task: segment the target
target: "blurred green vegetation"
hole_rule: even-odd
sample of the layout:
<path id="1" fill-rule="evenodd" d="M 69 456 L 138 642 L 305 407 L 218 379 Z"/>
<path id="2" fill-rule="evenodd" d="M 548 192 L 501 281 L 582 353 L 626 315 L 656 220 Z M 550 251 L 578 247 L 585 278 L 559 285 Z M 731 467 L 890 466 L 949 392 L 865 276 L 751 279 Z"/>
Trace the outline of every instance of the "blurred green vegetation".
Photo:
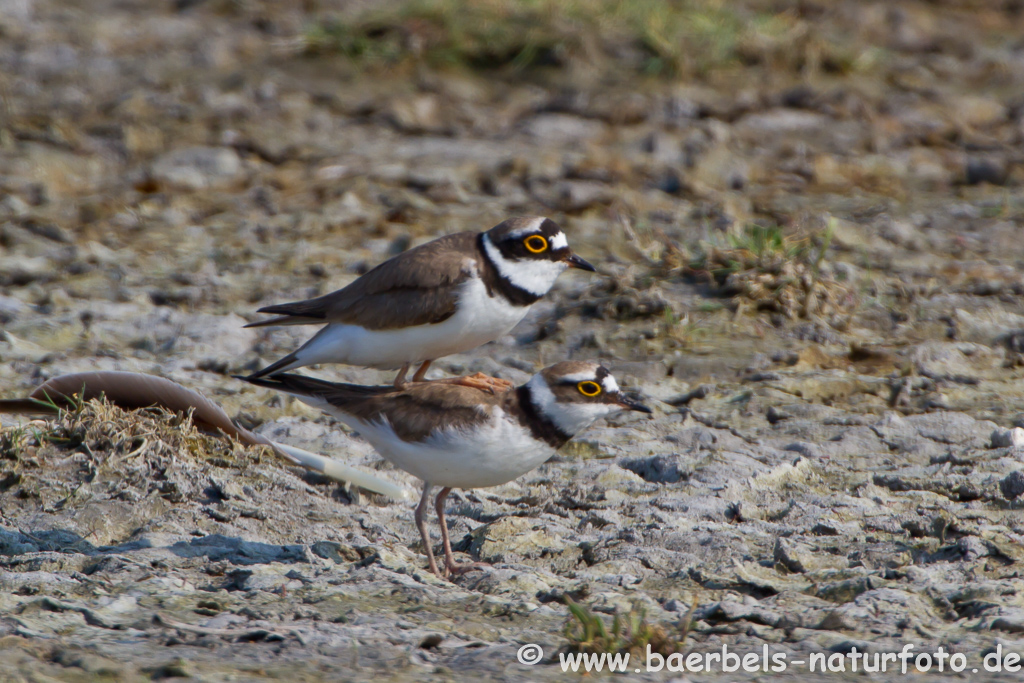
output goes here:
<path id="1" fill-rule="evenodd" d="M 563 633 L 567 641 L 567 650 L 574 652 L 607 653 L 629 652 L 641 657 L 649 650 L 665 655 L 681 651 L 688 637 L 692 623 L 692 616 L 697 604 L 695 597 L 687 614 L 678 624 L 670 625 L 650 623 L 643 608 L 636 605 L 624 614 L 615 613 L 609 627 L 603 618 L 588 607 L 576 603 L 567 597 L 565 601 L 570 614 Z"/>
<path id="2" fill-rule="evenodd" d="M 857 56 L 831 40 L 808 35 L 807 26 L 797 12 L 753 0 L 730 2 L 723 0 L 478 0 L 469 4 L 458 0 L 410 0 L 380 4 L 351 16 L 324 18 L 307 27 L 303 48 L 307 54 L 341 54 L 360 62 L 389 66 L 412 60 L 436 67 L 463 67 L 475 70 L 505 69 L 515 71 L 574 66 L 658 76 L 698 76 L 716 68 L 770 61 L 800 69 L 810 60 L 841 71 L 853 67 Z"/>

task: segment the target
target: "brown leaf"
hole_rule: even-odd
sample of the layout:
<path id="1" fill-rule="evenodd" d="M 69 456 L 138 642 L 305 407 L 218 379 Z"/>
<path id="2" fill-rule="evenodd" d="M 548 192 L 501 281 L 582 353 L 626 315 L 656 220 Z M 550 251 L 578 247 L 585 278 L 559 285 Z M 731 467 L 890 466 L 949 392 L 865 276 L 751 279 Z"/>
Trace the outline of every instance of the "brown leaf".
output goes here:
<path id="1" fill-rule="evenodd" d="M 267 439 L 236 425 L 221 407 L 201 394 L 165 378 L 138 373 L 115 371 L 97 371 L 67 374 L 52 378 L 34 390 L 27 399 L 15 399 L 0 401 L 0 412 L 28 414 L 53 414 L 53 408 L 36 401 L 51 402 L 62 408 L 72 403 L 74 396 L 86 401 L 103 396 L 111 403 L 127 411 L 156 406 L 178 413 L 186 413 L 191 409 L 193 422 L 202 430 L 234 437 L 248 445 L 272 445 Z"/>

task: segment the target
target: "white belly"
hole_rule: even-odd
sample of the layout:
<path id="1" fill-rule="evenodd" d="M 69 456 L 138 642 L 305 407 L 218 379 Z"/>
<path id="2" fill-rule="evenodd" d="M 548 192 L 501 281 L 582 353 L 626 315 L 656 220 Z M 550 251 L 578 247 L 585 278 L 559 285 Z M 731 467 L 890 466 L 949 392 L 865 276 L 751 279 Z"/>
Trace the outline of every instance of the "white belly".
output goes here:
<path id="1" fill-rule="evenodd" d="M 466 351 L 499 338 L 511 331 L 526 314 L 528 307 L 511 305 L 502 297 L 489 297 L 481 279 L 471 278 L 461 287 L 457 312 L 443 322 L 406 328 L 372 331 L 354 325 L 329 324 L 295 354 L 302 365 L 333 362 L 385 369 L 395 369 L 406 363 L 416 363 Z"/>
<path id="2" fill-rule="evenodd" d="M 326 410 L 357 431 L 387 460 L 397 467 L 431 484 L 456 488 L 474 488 L 494 486 L 509 482 L 530 471 L 549 459 L 555 452 L 548 444 L 534 439 L 524 427 L 508 418 L 500 408 L 494 407 L 491 422 L 482 427 L 471 431 L 446 430 L 433 434 L 423 442 L 413 443 L 399 439 L 386 421 L 367 423 L 331 409 Z"/>

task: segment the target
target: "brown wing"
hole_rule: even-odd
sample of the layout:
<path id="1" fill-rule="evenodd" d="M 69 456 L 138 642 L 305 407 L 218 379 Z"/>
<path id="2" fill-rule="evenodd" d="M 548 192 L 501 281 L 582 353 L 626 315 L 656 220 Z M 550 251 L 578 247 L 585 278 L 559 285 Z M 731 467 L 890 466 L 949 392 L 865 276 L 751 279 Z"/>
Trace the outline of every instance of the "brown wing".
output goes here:
<path id="1" fill-rule="evenodd" d="M 504 401 L 503 395 L 494 395 L 478 389 L 458 385 L 421 383 L 410 387 L 398 396 L 379 396 L 365 401 L 366 406 L 356 408 L 365 415 L 356 415 L 365 419 L 379 419 L 384 415 L 400 439 L 408 441 L 418 441 L 441 429 L 452 428 L 470 428 L 489 419 L 489 415 L 483 411 Z M 340 396 L 334 395 L 327 398 L 331 404 L 342 410 L 351 410 L 353 404 L 339 405 L 344 399 Z"/>
<path id="2" fill-rule="evenodd" d="M 506 394 L 495 395 L 475 388 L 458 385 L 426 382 L 409 385 L 405 390 L 395 390 L 393 386 L 365 386 L 329 382 L 295 374 L 280 374 L 265 378 L 240 378 L 256 385 L 280 390 L 296 395 L 314 396 L 323 399 L 341 411 L 365 421 L 378 421 L 385 417 L 399 437 L 407 441 L 421 440 L 436 430 L 450 427 L 465 428 L 483 422 L 488 416 L 479 409 L 502 404 L 508 400 Z"/>
<path id="3" fill-rule="evenodd" d="M 280 314 L 278 318 L 252 323 L 246 327 L 273 325 L 320 324 L 334 322 L 358 325 L 368 329 L 390 329 L 441 322 L 454 314 L 457 301 L 457 288 L 472 274 L 472 266 L 466 262 L 476 256 L 476 233 L 465 232 L 449 235 L 411 249 L 382 263 L 344 288 L 314 299 L 265 307 L 258 312 Z"/>

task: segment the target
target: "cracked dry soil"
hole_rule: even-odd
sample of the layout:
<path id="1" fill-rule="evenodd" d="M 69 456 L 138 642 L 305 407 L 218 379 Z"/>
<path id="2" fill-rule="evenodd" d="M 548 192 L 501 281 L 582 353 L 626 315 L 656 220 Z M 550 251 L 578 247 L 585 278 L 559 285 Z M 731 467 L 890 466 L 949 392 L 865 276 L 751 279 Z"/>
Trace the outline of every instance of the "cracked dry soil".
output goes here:
<path id="1" fill-rule="evenodd" d="M 554 680 L 566 677 L 550 658 L 565 645 L 566 595 L 604 617 L 642 607 L 648 621 L 675 630 L 695 604 L 684 651 L 784 652 L 793 661 L 814 652 L 897 651 L 906 643 L 964 653 L 974 668 L 991 647 L 1024 654 L 1024 408 L 1024 239 L 1024 55 L 1018 2 L 801 2 L 774 9 L 805 36 L 847 33 L 856 55 L 846 71 L 813 59 L 815 42 L 793 41 L 811 57 L 792 62 L 773 44 L 743 62 L 690 79 L 601 79 L 585 70 L 548 77 L 405 68 L 368 71 L 340 56 L 300 56 L 280 48 L 333 4 L 69 2 L 27 0 L 0 4 L 0 397 L 22 396 L 49 376 L 94 368 L 156 373 L 201 391 L 265 435 L 365 467 L 413 489 L 414 479 L 380 462 L 368 445 L 304 406 L 230 379 L 294 349 L 308 329 L 242 329 L 259 306 L 332 291 L 391 254 L 449 231 L 485 229 L 510 214 L 549 214 L 602 275 L 569 274 L 510 337 L 438 363 L 437 373 L 485 372 L 517 382 L 556 359 L 595 358 L 661 405 L 652 418 L 628 416 L 592 427 L 548 464 L 508 485 L 453 495 L 448 515 L 459 552 L 492 566 L 447 583 L 426 573 L 410 504 L 393 503 L 293 469 L 262 453 L 193 433 L 173 415 L 125 415 L 103 405 L 64 417 L 63 431 L 5 416 L 0 444 L 0 678 L 6 681 L 186 680 Z M 749 225 L 777 225 L 805 249 L 801 267 L 716 276 L 700 255 L 740 245 Z M 319 376 L 367 383 L 387 381 L 381 372 L 340 366 L 319 368 Z M 522 643 L 540 643 L 549 660 L 529 668 L 515 661 Z M 854 677 L 793 670 L 786 675 L 814 681 Z M 805 305 L 822 282 L 842 292 Z M 690 674 L 692 680 L 733 680 L 736 674 Z M 636 676 L 657 681 L 684 676 L 664 671 Z"/>

